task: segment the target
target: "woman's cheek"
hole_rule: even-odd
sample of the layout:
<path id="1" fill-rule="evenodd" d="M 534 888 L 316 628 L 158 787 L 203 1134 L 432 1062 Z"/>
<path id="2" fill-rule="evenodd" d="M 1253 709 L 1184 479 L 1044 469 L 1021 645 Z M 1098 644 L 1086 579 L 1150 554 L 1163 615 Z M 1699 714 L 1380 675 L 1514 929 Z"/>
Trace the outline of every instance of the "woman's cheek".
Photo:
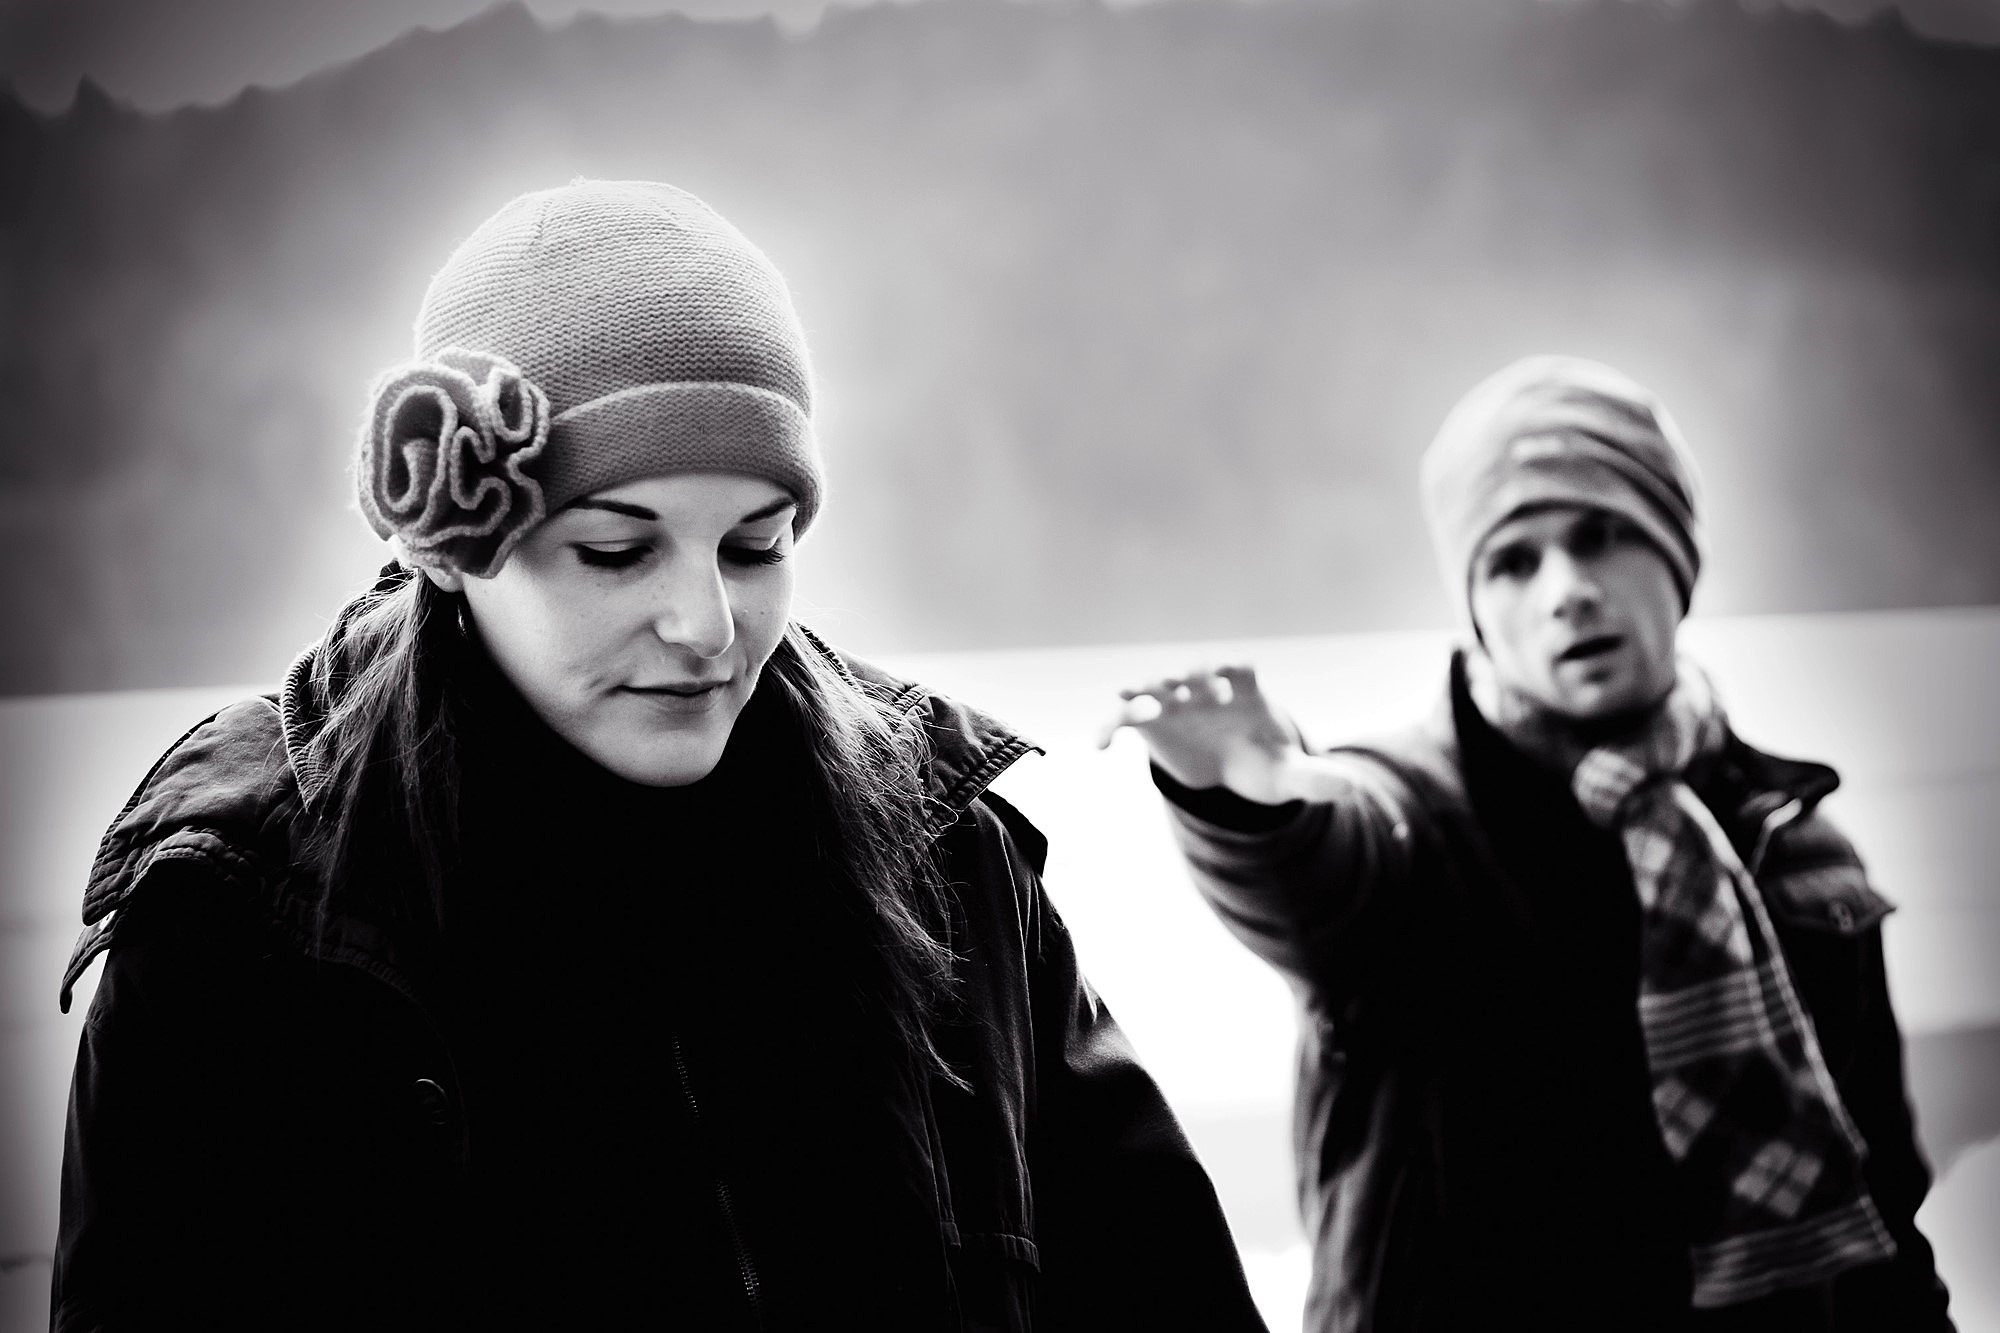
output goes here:
<path id="1" fill-rule="evenodd" d="M 774 643 L 789 619 L 795 584 L 795 574 L 789 559 L 783 563 L 757 571 L 760 576 L 750 598 L 750 610 L 761 636 L 768 635 Z"/>

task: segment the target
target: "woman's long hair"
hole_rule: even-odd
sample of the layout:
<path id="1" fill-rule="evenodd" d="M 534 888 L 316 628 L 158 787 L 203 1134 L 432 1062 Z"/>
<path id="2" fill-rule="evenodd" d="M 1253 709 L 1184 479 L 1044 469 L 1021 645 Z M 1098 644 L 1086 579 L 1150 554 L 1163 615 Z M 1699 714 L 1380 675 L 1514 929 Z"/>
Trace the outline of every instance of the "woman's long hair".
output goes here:
<path id="1" fill-rule="evenodd" d="M 884 964 L 889 992 L 883 999 L 900 1042 L 917 1064 L 963 1086 L 932 1040 L 932 1023 L 952 986 L 954 956 L 948 944 L 948 907 L 933 846 L 937 833 L 928 819 L 924 769 L 931 752 L 921 717 L 895 714 L 835 662 L 794 622 L 764 668 L 796 723 L 808 757 L 820 865 L 839 881 L 849 900 L 866 906 L 866 934 Z"/>
<path id="2" fill-rule="evenodd" d="M 453 660 L 468 651 L 460 596 L 442 591 L 420 574 L 398 570 L 348 608 L 311 663 L 308 686 L 325 707 L 325 720 L 310 746 L 321 780 L 304 852 L 321 881 L 322 917 L 336 898 L 401 929 L 442 930 L 447 908 L 447 881 L 458 859 L 459 743 L 445 692 Z M 932 1023 L 951 990 L 954 958 L 948 944 L 948 910 L 933 846 L 923 775 L 930 751 L 921 718 L 893 713 L 794 623 L 765 667 L 809 757 L 814 848 L 834 888 L 863 909 L 865 935 L 882 963 L 888 993 L 880 997 L 898 1042 L 920 1067 L 959 1082 L 931 1039 Z"/>

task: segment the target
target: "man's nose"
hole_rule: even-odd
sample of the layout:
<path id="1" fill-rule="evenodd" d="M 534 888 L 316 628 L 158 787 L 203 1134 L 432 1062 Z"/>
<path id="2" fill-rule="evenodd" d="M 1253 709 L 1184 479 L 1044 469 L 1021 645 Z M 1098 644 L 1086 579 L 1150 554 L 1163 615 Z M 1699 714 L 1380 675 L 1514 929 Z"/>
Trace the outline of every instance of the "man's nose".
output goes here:
<path id="1" fill-rule="evenodd" d="M 1565 550 L 1557 548 L 1544 554 L 1540 572 L 1543 596 L 1550 613 L 1561 618 L 1571 618 L 1596 611 L 1602 604 L 1603 591 L 1593 571 Z"/>
<path id="2" fill-rule="evenodd" d="M 734 629 L 728 593 L 719 567 L 713 559 L 689 556 L 666 561 L 661 568 L 656 593 L 658 600 L 653 621 L 654 632 L 668 645 L 686 650 L 698 658 L 711 659 L 722 655 L 733 643 Z"/>

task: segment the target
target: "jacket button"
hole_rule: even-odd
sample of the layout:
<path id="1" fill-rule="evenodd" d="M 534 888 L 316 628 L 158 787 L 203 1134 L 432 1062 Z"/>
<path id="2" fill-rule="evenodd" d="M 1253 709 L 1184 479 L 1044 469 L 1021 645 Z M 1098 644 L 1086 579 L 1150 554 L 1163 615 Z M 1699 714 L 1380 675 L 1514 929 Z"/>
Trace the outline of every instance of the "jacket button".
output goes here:
<path id="1" fill-rule="evenodd" d="M 432 1079 L 424 1078 L 416 1081 L 414 1088 L 416 1102 L 421 1114 L 433 1125 L 443 1127 L 449 1122 L 451 1114 L 450 1099 L 441 1085 Z"/>
<path id="2" fill-rule="evenodd" d="M 1836 926 L 1844 932 L 1852 929 L 1855 921 L 1855 916 L 1851 907 L 1845 902 L 1836 901 L 1831 907 L 1831 916 Z"/>

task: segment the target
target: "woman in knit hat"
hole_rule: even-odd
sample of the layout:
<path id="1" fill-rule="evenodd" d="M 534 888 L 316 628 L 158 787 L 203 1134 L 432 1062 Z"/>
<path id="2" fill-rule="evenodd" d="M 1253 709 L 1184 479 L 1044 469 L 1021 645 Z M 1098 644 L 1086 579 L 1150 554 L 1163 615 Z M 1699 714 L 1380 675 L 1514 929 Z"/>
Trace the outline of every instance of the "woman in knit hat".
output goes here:
<path id="1" fill-rule="evenodd" d="M 379 382 L 355 463 L 361 509 L 398 559 L 292 668 L 281 694 L 232 706 L 197 726 L 160 761 L 106 837 L 85 901 L 86 931 L 64 989 L 94 956 L 106 958 L 77 1063 L 64 1171 L 54 1328 L 581 1327 L 797 1328 L 1260 1327 L 1212 1189 L 1165 1104 L 1086 982 L 1038 879 L 1044 840 L 987 785 L 1030 747 L 997 721 L 835 653 L 789 617 L 796 549 L 824 498 L 806 348 L 782 278 L 743 236 L 698 200 L 662 184 L 585 182 L 515 199 L 471 235 L 432 282 L 417 321 L 416 358 Z"/>
<path id="2" fill-rule="evenodd" d="M 1306 1326 L 1312 1330 L 1551 1329 L 1948 1330 L 1945 1294 L 1913 1217 L 1928 1184 L 1902 1084 L 1899 1038 L 1884 982 L 1879 923 L 1886 912 L 1849 845 L 1815 807 L 1837 782 L 1831 769 L 1763 754 L 1735 737 L 1700 668 L 1676 655 L 1676 635 L 1703 562 L 1696 474 L 1675 426 L 1651 394 L 1608 366 L 1541 356 L 1508 367 L 1474 389 L 1451 414 L 1422 463 L 1424 507 L 1465 632 L 1440 709 L 1427 725 L 1374 744 L 1310 752 L 1245 666 L 1190 674 L 1129 691 L 1120 723 L 1142 731 L 1199 887 L 1242 941 L 1287 975 L 1303 1002 L 1298 1145 L 1301 1195 L 1315 1259 Z"/>

